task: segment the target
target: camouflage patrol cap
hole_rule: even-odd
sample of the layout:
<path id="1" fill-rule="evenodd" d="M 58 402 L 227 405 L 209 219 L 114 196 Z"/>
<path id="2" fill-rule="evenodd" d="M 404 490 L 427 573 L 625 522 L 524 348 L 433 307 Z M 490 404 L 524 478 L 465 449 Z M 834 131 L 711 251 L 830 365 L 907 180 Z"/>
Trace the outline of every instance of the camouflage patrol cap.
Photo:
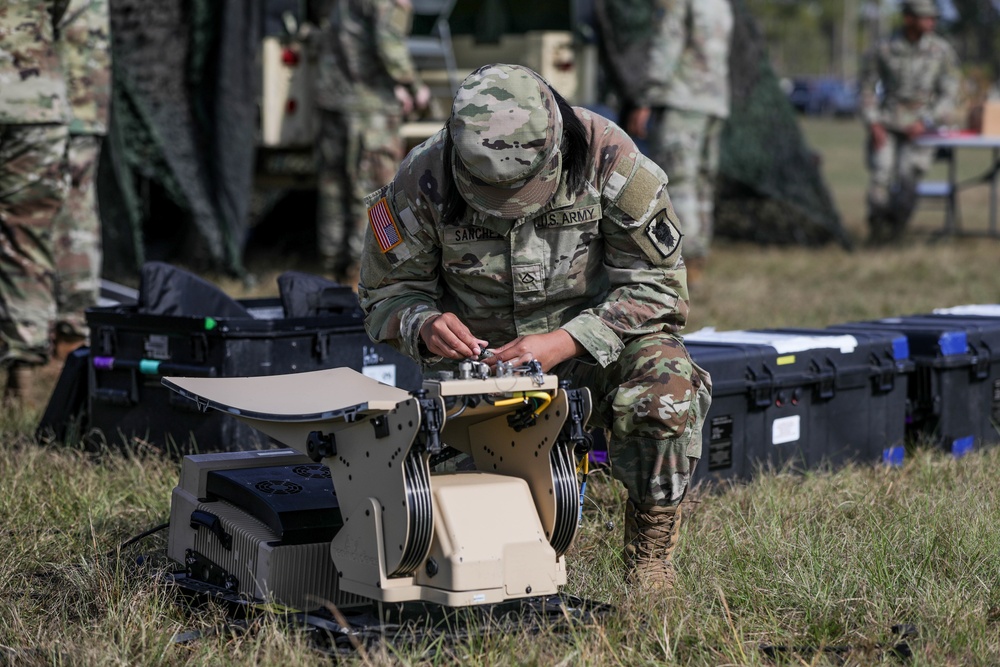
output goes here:
<path id="1" fill-rule="evenodd" d="M 935 0 L 904 0 L 902 7 L 902 11 L 918 17 L 938 17 L 939 11 Z"/>
<path id="2" fill-rule="evenodd" d="M 459 191 L 468 204 L 480 212 L 505 219 L 529 217 L 542 209 L 552 198 L 559 184 L 562 162 L 560 146 L 563 124 L 558 105 L 549 85 L 534 71 L 519 65 L 494 64 L 482 67 L 467 77 L 460 87 L 453 103 L 449 129 L 454 148 L 452 158 L 454 180 Z"/>

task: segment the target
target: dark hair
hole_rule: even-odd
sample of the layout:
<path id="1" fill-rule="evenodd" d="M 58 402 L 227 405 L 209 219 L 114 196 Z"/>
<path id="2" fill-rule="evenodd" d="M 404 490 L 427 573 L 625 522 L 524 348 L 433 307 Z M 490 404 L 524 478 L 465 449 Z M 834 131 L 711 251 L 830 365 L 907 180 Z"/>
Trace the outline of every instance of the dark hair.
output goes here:
<path id="1" fill-rule="evenodd" d="M 569 103 L 555 90 L 550 87 L 563 121 L 563 134 L 560 147 L 562 154 L 562 177 L 565 181 L 570 192 L 575 192 L 582 187 L 586 179 L 590 158 L 590 146 L 586 128 Z M 446 184 L 443 195 L 442 224 L 451 224 L 463 217 L 466 211 L 467 203 L 461 195 L 454 183 L 452 171 L 453 140 L 450 136 L 450 118 L 445 125 L 447 129 L 443 149 L 443 165 Z"/>

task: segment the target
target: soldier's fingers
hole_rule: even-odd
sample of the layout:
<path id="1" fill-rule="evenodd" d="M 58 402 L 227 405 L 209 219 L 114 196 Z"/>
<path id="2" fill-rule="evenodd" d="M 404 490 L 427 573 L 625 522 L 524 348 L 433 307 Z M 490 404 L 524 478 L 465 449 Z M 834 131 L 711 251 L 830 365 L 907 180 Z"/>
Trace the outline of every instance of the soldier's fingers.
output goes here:
<path id="1" fill-rule="evenodd" d="M 519 346 L 522 346 L 524 340 L 524 336 L 520 336 L 499 347 L 493 348 L 493 352 L 498 356 L 504 356 L 504 361 L 508 355 L 509 356 L 515 353 Z"/>
<path id="2" fill-rule="evenodd" d="M 433 337 L 433 351 L 440 356 L 454 359 L 468 356 L 468 352 L 462 349 L 465 347 L 455 336 L 449 333 L 441 332 L 437 332 Z"/>
<path id="3" fill-rule="evenodd" d="M 524 349 L 520 342 L 516 345 L 512 342 L 506 346 L 494 350 L 495 358 L 500 361 L 508 363 L 521 363 L 524 358 L 529 357 L 533 358 L 530 352 Z"/>
<path id="4" fill-rule="evenodd" d="M 473 356 L 478 357 L 482 350 L 479 339 L 466 330 L 466 335 L 459 335 L 459 340 L 464 347 L 468 349 L 469 353 L 469 356 Z"/>
<path id="5" fill-rule="evenodd" d="M 447 316 L 442 316 L 440 321 L 443 327 L 438 331 L 445 346 L 465 357 L 478 356 L 482 349 L 479 339 L 475 337 L 464 323 L 453 315 Z"/>
<path id="6" fill-rule="evenodd" d="M 450 345 L 451 350 L 453 351 L 456 358 L 467 358 L 473 356 L 475 356 L 472 349 L 462 341 L 456 338 Z"/>

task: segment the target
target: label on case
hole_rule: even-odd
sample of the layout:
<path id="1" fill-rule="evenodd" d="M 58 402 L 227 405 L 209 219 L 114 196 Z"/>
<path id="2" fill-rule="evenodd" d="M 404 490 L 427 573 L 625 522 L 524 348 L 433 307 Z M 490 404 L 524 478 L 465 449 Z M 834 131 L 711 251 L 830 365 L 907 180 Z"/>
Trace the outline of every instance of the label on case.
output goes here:
<path id="1" fill-rule="evenodd" d="M 379 365 L 362 366 L 362 373 L 366 376 L 387 385 L 396 386 L 396 364 L 379 364 Z"/>
<path id="2" fill-rule="evenodd" d="M 851 335 L 841 334 L 823 334 L 815 335 L 782 333 L 778 332 L 738 330 L 730 331 L 717 331 L 713 328 L 707 328 L 685 335 L 683 340 L 693 342 L 711 342 L 737 344 L 767 345 L 775 349 L 779 355 L 791 355 L 795 353 L 819 349 L 836 349 L 845 354 L 852 353 L 858 346 L 857 338 Z M 793 357 L 785 363 L 795 363 Z"/>
<path id="3" fill-rule="evenodd" d="M 169 341 L 169 337 L 165 335 L 159 335 L 153 334 L 145 338 L 144 345 L 145 357 L 157 360 L 170 360 Z"/>
<path id="4" fill-rule="evenodd" d="M 772 426 L 772 445 L 778 445 L 798 441 L 801 435 L 800 416 L 796 415 L 775 419 Z"/>
<path id="5" fill-rule="evenodd" d="M 731 415 L 724 415 L 711 418 L 709 426 L 710 438 L 708 452 L 708 470 L 713 471 L 731 468 L 733 464 L 733 420 Z"/>

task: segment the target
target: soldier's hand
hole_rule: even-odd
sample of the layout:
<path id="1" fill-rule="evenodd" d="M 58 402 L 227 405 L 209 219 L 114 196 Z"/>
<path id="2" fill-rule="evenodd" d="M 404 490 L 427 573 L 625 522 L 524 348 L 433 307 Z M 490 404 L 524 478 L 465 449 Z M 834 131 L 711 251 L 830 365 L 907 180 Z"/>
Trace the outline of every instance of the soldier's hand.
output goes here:
<path id="1" fill-rule="evenodd" d="M 905 131 L 909 139 L 914 139 L 926 132 L 926 127 L 922 121 L 919 120 L 905 127 Z"/>
<path id="2" fill-rule="evenodd" d="M 489 343 L 475 337 L 464 323 L 454 313 L 444 313 L 426 321 L 420 331 L 420 336 L 430 353 L 437 356 L 452 359 L 464 359 L 472 357 L 478 357 Z"/>
<path id="3" fill-rule="evenodd" d="M 423 110 L 427 109 L 430 103 L 432 94 L 430 88 L 425 85 L 421 85 L 416 89 L 414 97 L 415 106 L 419 110 Z"/>
<path id="4" fill-rule="evenodd" d="M 873 149 L 877 151 L 885 145 L 887 141 L 887 134 L 884 126 L 878 123 L 874 123 L 870 127 L 871 140 Z"/>
<path id="5" fill-rule="evenodd" d="M 626 121 L 626 131 L 632 136 L 641 139 L 647 138 L 647 128 L 651 113 L 651 109 L 647 106 L 634 108 Z"/>
<path id="6" fill-rule="evenodd" d="M 533 334 L 519 337 L 500 347 L 493 350 L 493 356 L 484 362 L 493 366 L 498 361 L 512 363 L 516 366 L 525 364 L 533 360 L 540 362 L 543 370 L 548 371 L 563 361 L 584 353 L 585 349 L 566 331 L 561 328 L 545 334 Z"/>
<path id="7" fill-rule="evenodd" d="M 410 93 L 404 85 L 396 85 L 394 88 L 394 97 L 401 103 L 403 115 L 408 115 L 412 112 L 414 105 L 414 100 Z"/>

